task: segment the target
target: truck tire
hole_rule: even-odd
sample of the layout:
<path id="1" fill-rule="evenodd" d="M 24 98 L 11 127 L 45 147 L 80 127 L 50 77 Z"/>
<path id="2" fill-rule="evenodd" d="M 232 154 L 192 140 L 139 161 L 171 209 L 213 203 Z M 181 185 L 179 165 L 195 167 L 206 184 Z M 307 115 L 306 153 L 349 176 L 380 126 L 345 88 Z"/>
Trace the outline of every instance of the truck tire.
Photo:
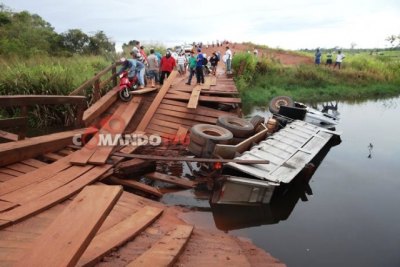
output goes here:
<path id="1" fill-rule="evenodd" d="M 269 109 L 271 113 L 276 114 L 280 111 L 279 110 L 280 106 L 294 107 L 295 106 L 294 102 L 291 97 L 285 96 L 277 96 L 272 99 L 269 104 Z"/>
<path id="2" fill-rule="evenodd" d="M 255 116 L 251 118 L 250 123 L 254 126 L 254 130 L 255 129 L 261 124 L 265 122 L 265 118 L 259 115 L 255 115 Z"/>
<path id="3" fill-rule="evenodd" d="M 232 139 L 233 135 L 230 131 L 224 128 L 218 126 L 207 124 L 198 124 L 194 126 L 190 129 L 191 134 L 191 138 L 195 137 L 195 142 L 198 144 L 204 144 L 209 140 L 213 141 L 216 143 L 225 143 Z M 198 140 L 203 140 L 203 142 L 201 141 Z"/>
<path id="4" fill-rule="evenodd" d="M 217 125 L 222 127 L 228 130 L 232 133 L 234 137 L 246 138 L 253 134 L 254 130 L 254 126 L 248 121 L 244 119 L 232 116 L 220 116 L 217 121 Z"/>
<path id="5" fill-rule="evenodd" d="M 191 141 L 189 144 L 188 149 L 191 153 L 195 155 L 195 156 L 202 157 L 203 151 L 203 146 L 197 144 Z"/>

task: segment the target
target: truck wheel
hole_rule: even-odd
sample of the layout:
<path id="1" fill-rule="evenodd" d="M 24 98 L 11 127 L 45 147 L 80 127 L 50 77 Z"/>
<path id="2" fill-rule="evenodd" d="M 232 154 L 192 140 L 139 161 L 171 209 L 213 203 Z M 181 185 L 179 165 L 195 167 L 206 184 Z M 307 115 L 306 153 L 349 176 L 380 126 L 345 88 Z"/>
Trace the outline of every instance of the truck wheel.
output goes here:
<path id="1" fill-rule="evenodd" d="M 284 106 L 293 107 L 295 106 L 294 102 L 291 97 L 285 96 L 277 96 L 270 101 L 269 105 L 269 109 L 271 113 L 277 114 L 279 111 L 280 106 Z"/>
<path id="2" fill-rule="evenodd" d="M 254 126 L 248 121 L 244 119 L 231 116 L 220 116 L 217 121 L 217 125 L 222 127 L 232 132 L 233 136 L 235 137 L 246 138 L 253 134 L 254 130 Z"/>
<path id="3" fill-rule="evenodd" d="M 250 121 L 250 122 L 254 127 L 255 129 L 261 124 L 265 122 L 265 118 L 259 115 L 255 115 L 257 116 L 252 117 Z"/>

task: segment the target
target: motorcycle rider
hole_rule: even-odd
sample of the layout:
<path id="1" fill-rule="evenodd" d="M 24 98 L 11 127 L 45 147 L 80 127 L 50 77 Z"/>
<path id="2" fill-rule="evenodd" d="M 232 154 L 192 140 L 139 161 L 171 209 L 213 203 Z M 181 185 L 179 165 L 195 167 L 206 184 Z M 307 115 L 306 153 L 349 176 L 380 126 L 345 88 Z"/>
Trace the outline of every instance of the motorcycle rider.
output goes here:
<path id="1" fill-rule="evenodd" d="M 121 68 L 117 73 L 118 76 L 124 71 L 129 69 L 128 74 L 128 78 L 131 82 L 136 74 L 140 85 L 139 89 L 143 89 L 144 87 L 144 64 L 134 58 L 132 59 L 121 58 L 119 62 L 123 64 Z M 140 74 L 143 73 L 143 75 Z"/>

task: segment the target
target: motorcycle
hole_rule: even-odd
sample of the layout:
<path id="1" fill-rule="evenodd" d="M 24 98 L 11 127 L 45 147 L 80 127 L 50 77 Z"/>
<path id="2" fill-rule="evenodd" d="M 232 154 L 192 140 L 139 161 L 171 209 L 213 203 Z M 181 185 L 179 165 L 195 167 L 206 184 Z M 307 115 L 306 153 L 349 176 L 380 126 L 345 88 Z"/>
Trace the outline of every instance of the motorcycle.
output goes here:
<path id="1" fill-rule="evenodd" d="M 138 88 L 139 88 L 139 81 L 137 75 L 134 76 L 132 80 L 129 80 L 127 71 L 123 71 L 119 76 L 120 77 L 119 90 L 118 95 L 121 100 L 127 102 L 131 100 L 133 96 L 132 92 Z"/>

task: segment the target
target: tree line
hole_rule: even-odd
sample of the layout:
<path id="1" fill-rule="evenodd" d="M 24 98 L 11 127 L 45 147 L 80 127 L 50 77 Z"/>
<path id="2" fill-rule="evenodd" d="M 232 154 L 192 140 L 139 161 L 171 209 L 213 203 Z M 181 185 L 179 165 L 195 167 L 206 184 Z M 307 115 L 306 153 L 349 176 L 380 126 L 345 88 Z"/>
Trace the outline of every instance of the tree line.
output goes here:
<path id="1" fill-rule="evenodd" d="M 71 56 L 74 54 L 97 55 L 103 55 L 115 53 L 115 45 L 103 31 L 98 31 L 90 36 L 79 29 L 71 29 L 60 34 L 56 32 L 49 22 L 47 22 L 38 15 L 30 13 L 26 11 L 18 12 L 14 12 L 2 4 L 0 4 L 0 56 L 12 56 L 17 55 L 25 57 L 38 54 L 47 54 L 53 56 Z"/>

